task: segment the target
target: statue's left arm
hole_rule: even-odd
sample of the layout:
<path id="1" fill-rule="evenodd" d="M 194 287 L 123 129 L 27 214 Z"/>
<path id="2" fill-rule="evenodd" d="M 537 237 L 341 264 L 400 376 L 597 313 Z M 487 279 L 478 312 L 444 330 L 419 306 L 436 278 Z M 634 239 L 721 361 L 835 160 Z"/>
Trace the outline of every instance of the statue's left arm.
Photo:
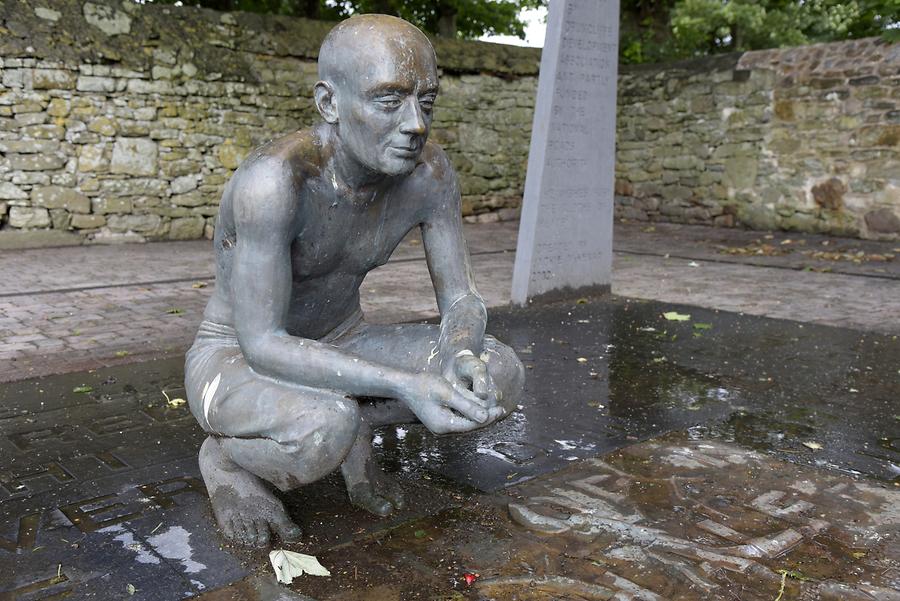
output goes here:
<path id="1" fill-rule="evenodd" d="M 443 151 L 436 149 L 432 161 L 429 186 L 432 190 L 421 227 L 425 253 L 441 317 L 440 335 L 433 360 L 439 361 L 442 373 L 452 384 L 472 389 L 478 397 L 492 404 L 496 403 L 496 391 L 481 357 L 487 317 L 485 303 L 477 291 L 462 226 L 460 193 L 457 176 Z"/>

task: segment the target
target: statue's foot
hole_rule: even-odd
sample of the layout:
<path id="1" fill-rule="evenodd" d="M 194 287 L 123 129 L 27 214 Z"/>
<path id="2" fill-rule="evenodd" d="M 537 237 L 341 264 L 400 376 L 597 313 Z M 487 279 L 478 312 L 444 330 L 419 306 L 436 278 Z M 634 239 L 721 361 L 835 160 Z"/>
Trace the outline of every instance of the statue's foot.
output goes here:
<path id="1" fill-rule="evenodd" d="M 263 547 L 270 545 L 270 533 L 274 532 L 285 542 L 297 542 L 302 535 L 301 529 L 290 520 L 282 504 L 258 477 L 240 467 L 227 457 L 218 441 L 209 436 L 201 447 L 199 460 L 201 472 L 208 490 L 215 517 L 225 537 L 241 545 Z"/>
<path id="2" fill-rule="evenodd" d="M 361 426 L 357 439 L 341 466 L 341 470 L 351 503 L 356 506 L 380 516 L 390 515 L 396 509 L 403 509 L 405 505 L 401 488 L 395 480 L 382 472 L 372 457 L 372 436 L 370 427 L 364 422 Z"/>
<path id="3" fill-rule="evenodd" d="M 401 488 L 394 479 L 374 467 L 375 475 L 368 475 L 366 480 L 347 486 L 348 494 L 352 504 L 371 513 L 384 517 L 390 515 L 395 509 L 400 510 L 406 507 Z"/>

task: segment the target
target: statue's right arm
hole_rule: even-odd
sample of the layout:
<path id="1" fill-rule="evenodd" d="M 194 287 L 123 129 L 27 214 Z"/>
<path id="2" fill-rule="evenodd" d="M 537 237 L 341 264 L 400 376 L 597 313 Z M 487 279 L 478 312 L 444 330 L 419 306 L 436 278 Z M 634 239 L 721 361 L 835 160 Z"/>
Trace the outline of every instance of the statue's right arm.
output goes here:
<path id="1" fill-rule="evenodd" d="M 235 326 L 240 347 L 248 363 L 256 372 L 276 379 L 310 387 L 332 389 L 349 395 L 394 398 L 403 401 L 435 433 L 469 430 L 488 419 L 488 412 L 476 402 L 459 394 L 442 378 L 426 374 L 400 370 L 348 354 L 333 345 L 289 335 L 285 328 L 292 288 L 291 248 L 297 224 L 300 193 L 289 173 L 289 168 L 276 158 L 264 157 L 245 165 L 235 176 L 231 191 L 236 231 L 231 283 Z"/>
<path id="2" fill-rule="evenodd" d="M 355 358 L 332 345 L 289 335 L 285 328 L 291 292 L 292 276 L 290 251 L 295 231 L 299 193 L 289 174 L 289 167 L 275 157 L 262 157 L 242 167 L 236 175 L 231 189 L 237 241 L 234 251 L 231 284 L 235 326 L 240 346 L 248 363 L 256 372 L 273 378 L 311 387 L 338 390 L 347 394 L 396 398 L 401 387 L 408 384 L 411 374 Z"/>

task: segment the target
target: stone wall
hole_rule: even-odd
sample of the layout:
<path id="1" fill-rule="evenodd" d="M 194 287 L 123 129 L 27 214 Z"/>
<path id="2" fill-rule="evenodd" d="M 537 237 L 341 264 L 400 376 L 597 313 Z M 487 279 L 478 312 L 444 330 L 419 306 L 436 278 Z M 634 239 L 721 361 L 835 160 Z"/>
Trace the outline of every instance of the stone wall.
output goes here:
<path id="1" fill-rule="evenodd" d="M 223 184 L 250 149 L 268 140 L 317 121 L 312 97 L 318 47 L 332 24 L 296 19 L 109 0 L 0 0 L 0 247 L 192 238 L 210 234 Z M 513 216 L 522 195 L 540 50 L 442 40 L 435 43 L 442 73 L 442 89 L 432 137 L 445 147 L 460 173 L 465 215 L 487 214 L 490 219 Z"/>
<path id="2" fill-rule="evenodd" d="M 678 64 L 624 70 L 620 79 L 617 150 L 617 217 L 636 220 L 654 220 L 814 232 L 870 238 L 898 239 L 900 226 L 900 44 L 887 44 L 875 38 L 849 42 L 752 52 Z"/>
<path id="3" fill-rule="evenodd" d="M 195 238 L 210 234 L 221 190 L 233 170 L 253 146 L 318 120 L 311 98 L 317 50 L 330 24 L 289 18 L 136 3 L 129 0 L 0 0 L 0 247 Z M 871 40 L 747 53 L 681 63 L 622 69 L 619 90 L 616 212 L 620 218 L 813 231 L 873 238 L 900 238 L 900 45 Z M 464 208 L 469 219 L 489 220 L 514 217 L 523 192 L 540 50 L 441 39 L 436 42 L 443 87 L 436 107 L 433 139 L 445 147 L 460 174 Z"/>

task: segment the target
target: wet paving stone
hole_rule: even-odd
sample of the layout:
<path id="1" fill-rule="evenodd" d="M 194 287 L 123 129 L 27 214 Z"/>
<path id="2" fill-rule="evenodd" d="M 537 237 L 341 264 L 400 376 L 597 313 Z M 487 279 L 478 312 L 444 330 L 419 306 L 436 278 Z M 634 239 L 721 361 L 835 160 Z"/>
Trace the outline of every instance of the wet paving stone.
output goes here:
<path id="1" fill-rule="evenodd" d="M 576 461 L 564 469 L 507 489 L 503 495 L 480 496 L 434 515 L 324 551 L 318 557 L 332 571 L 332 578 L 308 578 L 292 586 L 293 591 L 322 600 L 485 599 L 529 601 L 568 599 L 607 600 L 715 600 L 770 601 L 777 598 L 860 601 L 900 599 L 900 523 L 897 518 L 900 492 L 891 486 L 793 464 L 729 443 L 697 439 L 682 431 L 635 444 L 603 457 Z"/>
<path id="2" fill-rule="evenodd" d="M 887 598 L 883 589 L 897 588 L 896 498 L 900 476 L 900 344 L 895 337 L 613 297 L 604 300 L 491 312 L 489 331 L 515 348 L 529 370 L 523 408 L 495 427 L 458 437 L 434 437 L 419 426 L 390 427 L 377 432 L 376 448 L 384 468 L 402 480 L 411 509 L 384 521 L 351 508 L 337 476 L 282 496 L 288 510 L 308 534 L 303 543 L 285 548 L 318 555 L 334 577 L 300 583 L 294 591 L 318 599 L 544 599 L 559 598 L 774 599 L 783 580 L 789 598 Z M 204 436 L 183 404 L 166 402 L 183 396 L 181 360 L 172 359 L 0 385 L 0 601 L 51 599 L 176 599 L 202 595 L 209 599 L 273 599 L 289 590 L 271 585 L 266 553 L 232 548 L 217 533 L 197 466 L 196 453 Z M 559 531 L 542 534 L 522 511 L 514 522 L 506 508 L 509 497 Z M 599 507 L 629 527 L 612 533 L 592 521 Z M 709 549 L 709 556 L 678 554 L 683 543 Z M 685 321 L 666 320 L 669 311 L 691 316 Z M 472 586 L 465 586 L 464 573 L 481 574 Z M 642 532 L 667 544 L 660 547 L 637 535 Z M 894 499 L 891 514 L 881 499 Z"/>

